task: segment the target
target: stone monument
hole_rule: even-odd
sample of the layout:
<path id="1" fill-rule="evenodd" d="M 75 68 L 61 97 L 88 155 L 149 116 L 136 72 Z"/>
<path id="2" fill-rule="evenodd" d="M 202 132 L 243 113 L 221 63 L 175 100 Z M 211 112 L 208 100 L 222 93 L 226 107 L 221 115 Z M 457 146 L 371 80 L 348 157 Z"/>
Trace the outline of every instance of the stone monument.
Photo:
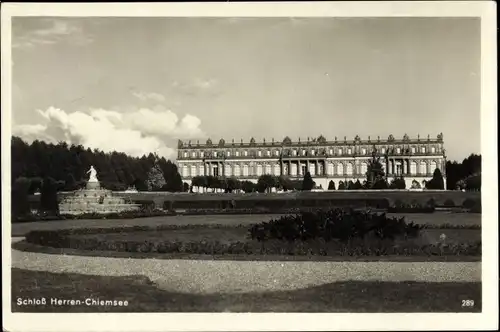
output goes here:
<path id="1" fill-rule="evenodd" d="M 141 204 L 126 203 L 125 198 L 113 196 L 113 191 L 101 188 L 96 169 L 91 165 L 86 174 L 90 174 L 89 179 L 86 184 L 85 189 L 76 190 L 63 199 L 59 205 L 60 214 L 79 215 L 77 214 L 92 213 L 105 214 L 139 210 Z"/>

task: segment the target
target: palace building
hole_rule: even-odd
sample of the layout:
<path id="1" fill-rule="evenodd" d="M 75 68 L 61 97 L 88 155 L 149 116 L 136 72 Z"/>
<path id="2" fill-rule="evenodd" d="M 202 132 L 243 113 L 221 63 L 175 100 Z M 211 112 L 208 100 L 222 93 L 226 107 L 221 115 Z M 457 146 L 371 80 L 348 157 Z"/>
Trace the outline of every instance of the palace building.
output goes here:
<path id="1" fill-rule="evenodd" d="M 227 142 L 222 139 L 215 143 L 209 138 L 205 144 L 179 141 L 177 163 L 184 182 L 191 184 L 191 179 L 196 176 L 205 176 L 234 177 L 241 181 L 246 180 L 254 182 L 263 174 L 284 175 L 292 179 L 301 179 L 308 170 L 317 185 L 327 190 L 329 182 L 333 180 L 337 189 L 340 181 L 359 180 L 363 182 L 366 178 L 368 164 L 375 150 L 384 168 L 388 181 L 396 177 L 403 176 L 406 182 L 406 188 L 410 188 L 414 180 L 422 184 L 432 178 L 433 173 L 436 168 L 440 169 L 444 178 L 446 159 L 443 136 L 439 134 L 436 138 L 426 137 L 411 138 L 406 135 L 399 139 L 389 135 L 387 139 L 376 138 L 363 140 L 357 135 L 353 140 L 341 139 L 328 140 L 322 135 L 315 139 L 299 140 L 294 142 L 287 136 L 281 141 L 257 141 L 253 138 L 248 142 Z"/>

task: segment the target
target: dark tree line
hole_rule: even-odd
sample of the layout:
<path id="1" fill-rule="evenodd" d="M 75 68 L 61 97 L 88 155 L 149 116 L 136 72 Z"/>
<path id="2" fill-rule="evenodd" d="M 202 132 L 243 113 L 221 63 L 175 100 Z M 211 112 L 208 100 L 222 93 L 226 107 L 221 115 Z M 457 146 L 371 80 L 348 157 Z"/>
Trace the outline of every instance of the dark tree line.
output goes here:
<path id="1" fill-rule="evenodd" d="M 98 178 L 102 187 L 111 190 L 124 190 L 130 187 L 134 187 L 140 191 L 148 190 L 178 192 L 186 190 L 176 165 L 163 157 L 152 154 L 138 158 L 117 152 L 107 153 L 96 149 L 92 150 L 79 145 L 68 145 L 67 143 L 51 144 L 36 140 L 32 144 L 28 144 L 18 137 L 13 137 L 11 143 L 11 155 L 12 210 L 14 214 L 21 215 L 29 212 L 29 206 L 27 196 L 37 192 L 41 192 L 40 205 L 42 211 L 57 212 L 57 191 L 72 191 L 84 186 L 88 178 L 87 172 L 92 164 L 97 171 Z"/>
<path id="2" fill-rule="evenodd" d="M 480 191 L 481 185 L 481 155 L 472 154 L 461 162 L 451 161 L 446 162 L 447 189 L 451 190 L 460 189 L 475 191 Z"/>
<path id="3" fill-rule="evenodd" d="M 124 190 L 134 185 L 139 191 L 148 190 L 148 184 L 151 188 L 149 176 L 152 169 L 157 165 L 165 180 L 161 187 L 151 189 L 176 192 L 183 190 L 183 183 L 176 165 L 169 160 L 151 153 L 140 158 L 132 157 L 120 152 L 106 153 L 97 149 L 92 150 L 79 145 L 68 145 L 67 143 L 51 144 L 36 140 L 32 144 L 28 144 L 18 137 L 12 137 L 12 184 L 19 178 L 26 178 L 31 180 L 30 191 L 32 193 L 41 189 L 43 178 L 51 178 L 58 183 L 58 190 L 74 190 L 83 186 L 88 179 L 87 171 L 92 164 L 96 169 L 101 186 L 111 190 Z"/>

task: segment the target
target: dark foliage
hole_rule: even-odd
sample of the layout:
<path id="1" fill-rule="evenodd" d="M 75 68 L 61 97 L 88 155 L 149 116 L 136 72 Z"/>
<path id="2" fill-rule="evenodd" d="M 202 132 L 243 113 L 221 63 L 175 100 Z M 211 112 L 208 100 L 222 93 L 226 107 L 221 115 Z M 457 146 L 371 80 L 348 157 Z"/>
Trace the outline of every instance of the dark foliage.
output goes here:
<path id="1" fill-rule="evenodd" d="M 429 181 L 426 184 L 426 189 L 443 190 L 444 188 L 444 180 L 441 172 L 439 169 L 435 169 L 433 174 L 433 178 Z"/>
<path id="2" fill-rule="evenodd" d="M 333 209 L 328 211 L 304 212 L 296 215 L 284 216 L 279 219 L 254 225 L 249 230 L 251 238 L 261 241 L 274 239 L 292 241 L 299 240 L 303 241 L 321 238 L 327 241 L 335 239 L 346 241 L 353 238 L 362 238 L 371 235 L 381 239 L 393 239 L 399 236 L 407 236 L 414 237 L 418 235 L 421 226 L 413 223 L 407 224 L 403 218 L 389 218 L 384 214 L 379 214 L 363 211 L 337 209 Z"/>
<path id="3" fill-rule="evenodd" d="M 328 190 L 335 190 L 335 182 L 334 184 L 333 180 L 330 180 L 328 187 Z"/>
<path id="4" fill-rule="evenodd" d="M 311 176 L 310 172 L 306 172 L 306 173 L 304 176 L 302 183 L 302 190 L 307 191 L 309 191 L 313 189 L 315 184 Z"/>
<path id="5" fill-rule="evenodd" d="M 471 187 L 467 187 L 465 183 L 465 179 L 481 174 L 481 155 L 472 154 L 466 158 L 460 163 L 449 161 L 446 164 L 446 173 L 447 189 L 452 190 L 457 189 L 476 190 L 480 190 L 480 184 L 478 187 L 476 183 L 470 183 Z"/>

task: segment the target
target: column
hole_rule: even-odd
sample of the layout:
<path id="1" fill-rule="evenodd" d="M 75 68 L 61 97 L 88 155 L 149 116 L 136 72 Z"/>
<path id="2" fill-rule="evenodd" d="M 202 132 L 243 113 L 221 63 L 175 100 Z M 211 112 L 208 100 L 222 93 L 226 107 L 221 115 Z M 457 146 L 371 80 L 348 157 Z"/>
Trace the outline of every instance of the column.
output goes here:
<path id="1" fill-rule="evenodd" d="M 280 175 L 284 175 L 284 165 L 283 160 L 280 160 Z"/>
<path id="2" fill-rule="evenodd" d="M 306 161 L 306 172 L 303 174 L 301 175 L 304 175 L 308 172 L 310 172 L 310 161 L 308 158 Z"/>
<path id="3" fill-rule="evenodd" d="M 204 174 L 203 172 L 204 176 L 205 176 L 209 175 L 207 173 L 207 164 L 208 163 L 204 162 Z"/>
<path id="4" fill-rule="evenodd" d="M 412 175 L 411 164 L 411 160 L 409 159 L 406 160 L 408 167 L 408 174 L 411 175 Z"/>
<path id="5" fill-rule="evenodd" d="M 406 167 L 406 163 L 404 159 L 401 159 L 402 171 L 402 175 L 405 175 L 407 172 Z"/>

